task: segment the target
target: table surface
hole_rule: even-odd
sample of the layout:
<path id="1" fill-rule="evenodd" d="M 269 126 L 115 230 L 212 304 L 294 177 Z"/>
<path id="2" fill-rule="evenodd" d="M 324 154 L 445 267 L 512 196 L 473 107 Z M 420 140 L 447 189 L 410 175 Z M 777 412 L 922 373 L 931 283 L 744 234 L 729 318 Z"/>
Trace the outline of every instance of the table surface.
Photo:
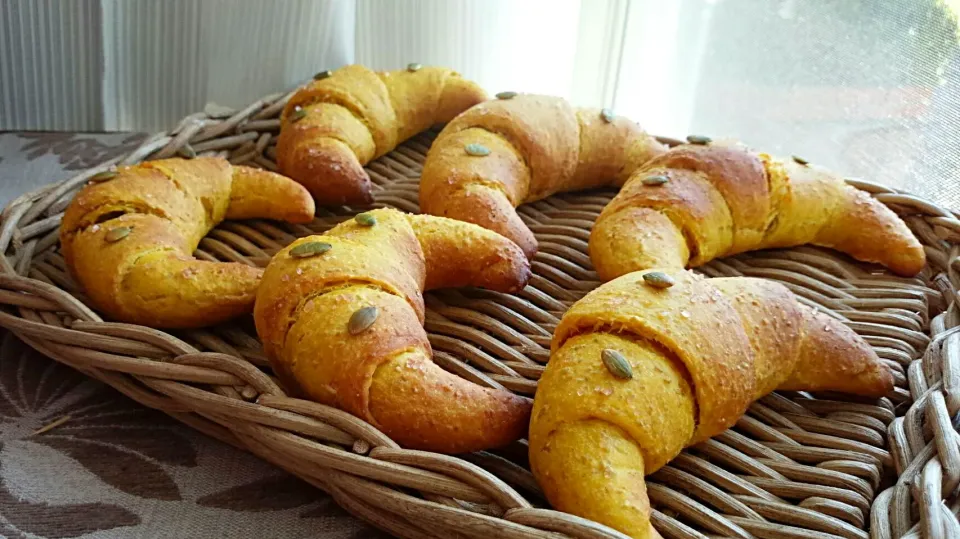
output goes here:
<path id="1" fill-rule="evenodd" d="M 255 538 L 268 537 L 333 539 L 386 537 L 344 512 L 324 493 L 250 455 L 198 433 L 163 414 L 141 406 L 113 390 L 43 356 L 0 329 L 0 537 L 48 538 L 207 537 Z M 145 137 L 138 134 L 0 133 L 0 206 L 35 187 L 68 178 L 72 174 L 133 148 Z"/>

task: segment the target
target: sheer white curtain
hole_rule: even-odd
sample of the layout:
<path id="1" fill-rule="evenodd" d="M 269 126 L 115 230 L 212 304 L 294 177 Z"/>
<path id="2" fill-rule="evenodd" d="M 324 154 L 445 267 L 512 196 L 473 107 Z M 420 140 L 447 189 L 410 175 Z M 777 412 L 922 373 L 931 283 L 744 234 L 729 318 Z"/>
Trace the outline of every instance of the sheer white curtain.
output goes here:
<path id="1" fill-rule="evenodd" d="M 578 22 L 582 3 L 578 0 L 530 0 L 522 2 L 507 0 L 464 1 L 412 0 L 397 2 L 359 0 L 357 8 L 357 24 L 356 61 L 377 69 L 394 69 L 412 62 L 453 67 L 494 93 L 512 89 L 569 96 L 573 86 L 575 60 L 578 42 Z"/>
<path id="2" fill-rule="evenodd" d="M 955 0 L 288 0 L 281 2 L 243 0 L 1 0 L 0 11 L 0 129 L 162 130 L 210 101 L 237 108 L 263 95 L 291 87 L 318 71 L 357 61 L 379 69 L 396 69 L 413 62 L 451 66 L 494 92 L 509 90 L 560 95 L 581 106 L 609 106 L 656 133 L 680 137 L 692 132 L 739 138 L 774 153 L 795 154 L 849 174 L 904 188 L 957 207 L 960 201 L 960 77 Z"/>
<path id="3" fill-rule="evenodd" d="M 158 130 L 168 128 L 180 118 L 202 108 L 208 100 L 238 108 L 264 95 L 284 90 L 326 66 L 347 64 L 353 60 L 355 5 L 352 0 L 285 0 L 281 2 L 266 2 L 261 0 L 101 0 L 103 57 L 102 98 L 105 130 Z"/>
<path id="4" fill-rule="evenodd" d="M 0 3 L 0 61 L 0 82 L 4 97 L 0 102 L 0 129 L 135 130 L 162 130 L 210 101 L 236 108 L 268 93 L 289 88 L 318 71 L 357 61 L 378 69 L 397 69 L 411 62 L 451 66 L 495 93 L 507 89 L 560 95 L 583 105 L 614 105 L 630 1 L 626 0 L 288 0 L 281 2 L 249 0 L 72 0 L 64 11 L 59 0 L 5 0 Z M 655 4 L 656 0 L 640 0 L 634 4 Z"/>
<path id="5" fill-rule="evenodd" d="M 236 108 L 270 93 L 289 88 L 321 69 L 353 62 L 356 3 L 352 0 L 285 0 L 281 2 L 258 0 L 0 0 L 0 130 L 152 131 L 170 128 L 179 118 L 203 108 L 209 100 Z"/>

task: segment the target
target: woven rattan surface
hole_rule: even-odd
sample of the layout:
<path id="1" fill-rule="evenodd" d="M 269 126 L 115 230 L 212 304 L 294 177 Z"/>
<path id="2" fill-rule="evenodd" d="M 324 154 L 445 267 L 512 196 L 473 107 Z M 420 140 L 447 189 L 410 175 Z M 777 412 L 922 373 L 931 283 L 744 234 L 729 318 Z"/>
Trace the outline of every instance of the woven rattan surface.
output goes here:
<path id="1" fill-rule="evenodd" d="M 168 333 L 149 328 L 103 321 L 85 302 L 58 252 L 58 223 L 71 196 L 94 175 L 114 165 L 170 156 L 225 155 L 233 162 L 275 169 L 273 157 L 281 107 L 290 94 L 267 97 L 231 114 L 199 113 L 184 119 L 171 133 L 154 136 L 128 155 L 16 199 L 3 212 L 0 233 L 0 323 L 36 349 L 210 435 L 250 451 L 324 489 L 350 512 L 400 537 L 622 537 L 604 526 L 548 509 L 527 467 L 525 442 L 497 451 L 454 457 L 402 449 L 375 428 L 339 410 L 286 396 L 272 377 L 249 318 L 209 329 Z M 753 276 L 782 281 L 804 301 L 843 320 L 867 340 L 895 373 L 898 388 L 886 398 L 874 401 L 827 394 L 781 393 L 762 398 L 731 430 L 688 450 L 648 481 L 655 525 L 665 537 L 868 537 L 938 537 L 959 537 L 957 487 L 960 482 L 960 342 L 958 306 L 960 222 L 955 214 L 917 198 L 865 182 L 852 182 L 902 214 L 926 246 L 930 265 L 917 279 L 899 278 L 828 251 L 810 247 L 754 253 L 714 262 L 699 270 L 709 276 Z M 589 227 L 614 192 L 598 191 L 555 196 L 519 209 L 541 244 L 530 285 L 516 296 L 478 290 L 441 291 L 427 295 L 427 328 L 437 364 L 470 380 L 532 396 L 548 356 L 550 335 L 566 307 L 599 284 L 586 252 Z M 225 222 L 202 241 L 197 257 L 265 265 L 273 253 L 296 237 L 321 232 L 364 208 L 321 209 L 312 225 L 294 226 L 263 221 Z M 425 132 L 367 167 L 376 187 L 376 204 L 416 212 L 419 171 L 434 134 Z"/>

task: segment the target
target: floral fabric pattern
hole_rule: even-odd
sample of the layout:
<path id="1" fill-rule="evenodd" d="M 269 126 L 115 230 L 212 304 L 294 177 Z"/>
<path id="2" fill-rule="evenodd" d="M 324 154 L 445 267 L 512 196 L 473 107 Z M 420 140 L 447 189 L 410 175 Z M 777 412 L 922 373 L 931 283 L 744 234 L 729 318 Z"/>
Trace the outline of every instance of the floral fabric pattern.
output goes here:
<path id="1" fill-rule="evenodd" d="M 77 171 L 92 167 L 110 158 L 127 153 L 135 149 L 146 137 L 143 133 L 100 135 L 92 135 L 67 132 L 41 132 L 37 133 L 20 133 L 16 135 L 26 143 L 20 149 L 30 161 L 46 155 L 54 155 L 65 171 Z"/>
<path id="2" fill-rule="evenodd" d="M 0 536 L 13 538 L 122 537 L 304 537 L 337 538 L 384 537 L 346 514 L 326 494 L 250 455 L 196 433 L 159 412 L 142 407 L 113 390 L 35 352 L 7 332 L 0 341 Z"/>

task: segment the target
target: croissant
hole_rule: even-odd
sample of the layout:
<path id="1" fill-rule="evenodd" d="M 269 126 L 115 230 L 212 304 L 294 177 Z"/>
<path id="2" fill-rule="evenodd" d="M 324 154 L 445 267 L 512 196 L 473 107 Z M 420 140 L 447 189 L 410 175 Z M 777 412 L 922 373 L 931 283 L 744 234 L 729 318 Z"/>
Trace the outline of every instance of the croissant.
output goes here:
<path id="1" fill-rule="evenodd" d="M 371 182 L 362 165 L 394 149 L 398 144 L 433 125 L 447 122 L 461 112 L 487 98 L 486 93 L 477 85 L 449 69 L 411 64 L 405 71 L 374 72 L 360 65 L 349 65 L 333 72 L 325 71 L 316 75 L 315 80 L 292 96 L 282 112 L 281 129 L 277 144 L 277 160 L 280 171 L 303 184 L 321 205 L 372 203 Z"/>
<path id="2" fill-rule="evenodd" d="M 544 198 L 555 193 L 610 185 L 621 186 L 635 168 L 667 149 L 636 124 L 605 109 L 574 108 L 561 98 L 535 95 L 516 95 L 512 93 L 498 94 L 500 99 L 479 104 L 456 117 L 443 129 L 429 151 L 422 171 L 419 198 L 421 212 L 475 223 L 504 235 L 519 245 L 530 259 L 537 251 L 537 242 L 532 232 L 521 220 L 515 209 L 518 205 Z"/>
<path id="3" fill-rule="evenodd" d="M 616 197 L 602 210 L 589 239 L 589 256 L 603 281 L 645 268 L 698 266 L 715 258 L 756 249 L 794 246 L 809 243 L 840 250 L 859 260 L 880 263 L 900 275 L 913 276 L 925 266 L 925 253 L 920 243 L 894 212 L 867 194 L 845 183 L 841 177 L 798 158 L 783 161 L 738 145 L 712 143 L 704 137 L 695 144 L 679 146 L 655 158 L 636 170 Z"/>
<path id="4" fill-rule="evenodd" d="M 732 426 L 752 401 L 777 388 L 788 390 L 832 390 L 880 398 L 893 388 L 893 377 L 868 345 L 841 322 L 801 305 L 782 284 L 745 277 L 704 279 L 679 268 L 624 275 L 595 289 L 571 307 L 563 317 L 554 334 L 550 359 L 540 380 L 534 403 L 529 440 L 531 469 L 550 502 L 559 509 L 603 523 L 636 538 L 659 537 L 650 524 L 644 476 L 661 468 L 685 447 L 698 443 Z"/>
<path id="5" fill-rule="evenodd" d="M 299 239 L 275 256 L 266 269 L 254 310 L 255 326 L 276 374 L 292 390 L 316 401 L 343 409 L 373 424 L 404 447 L 448 453 L 460 453 L 504 445 L 524 435 L 529 421 L 530 401 L 504 390 L 486 389 L 445 371 L 432 362 L 432 350 L 423 326 L 424 310 L 423 289 L 473 285 L 506 292 L 521 290 L 530 276 L 530 265 L 517 246 L 502 236 L 471 224 L 432 216 L 407 215 L 390 208 L 363 213 L 321 235 Z"/>
<path id="6" fill-rule="evenodd" d="M 95 179 L 111 179 L 86 185 L 73 199 L 63 215 L 60 232 L 62 251 L 68 268 L 95 306 L 116 320 L 163 328 L 186 328 L 214 324 L 251 311 L 262 269 L 243 264 L 202 261 L 191 257 L 203 236 L 224 219 L 268 218 L 303 223 L 313 220 L 314 204 L 307 190 L 288 178 L 259 169 L 231 165 L 221 158 L 199 158 L 191 160 L 171 159 L 152 161 L 99 174 Z"/>

